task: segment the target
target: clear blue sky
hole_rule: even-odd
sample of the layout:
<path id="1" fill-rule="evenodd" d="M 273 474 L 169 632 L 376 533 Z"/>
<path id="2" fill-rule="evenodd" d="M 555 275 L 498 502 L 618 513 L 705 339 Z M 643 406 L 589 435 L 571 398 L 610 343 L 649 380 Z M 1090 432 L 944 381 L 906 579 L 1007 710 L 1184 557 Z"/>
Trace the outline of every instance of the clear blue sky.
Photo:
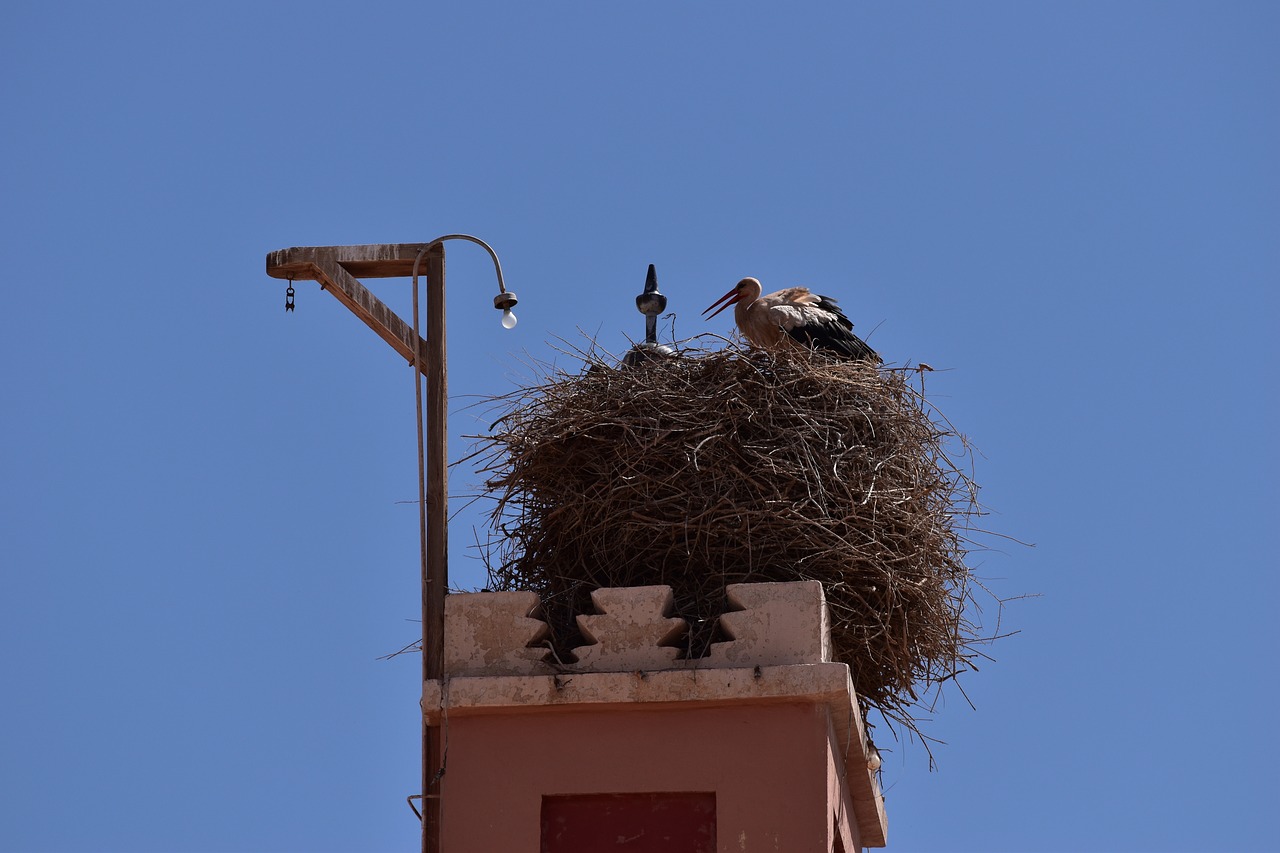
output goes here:
<path id="1" fill-rule="evenodd" d="M 481 249 L 456 244 L 449 253 L 453 457 L 485 423 L 463 409 L 469 397 L 508 391 L 553 339 L 588 332 L 619 352 L 642 328 L 632 302 L 652 261 L 683 336 L 707 329 L 697 313 L 744 275 L 834 294 L 889 361 L 927 360 L 939 404 L 984 452 L 977 471 L 994 528 L 1037 544 L 976 558 L 1001 594 L 1042 593 L 1005 614 L 1020 635 L 993 648 L 997 661 L 966 682 L 976 713 L 955 695 L 935 714 L 941 771 L 929 774 L 922 751 L 900 747 L 885 764 L 892 851 L 1252 850 L 1275 849 L 1277 653 L 1277 272 L 1280 268 L 1280 7 L 1270 3 L 1022 3 L 626 4 L 53 3 L 9 3 L 0 40 L 0 209 L 6 277 L 1 332 L 0 848 L 9 851 L 412 851 L 419 827 L 403 798 L 418 790 L 417 658 L 377 661 L 418 635 L 415 443 L 410 368 L 325 292 L 301 283 L 294 315 L 283 313 L 284 285 L 263 274 L 266 252 L 295 245 L 421 241 L 460 230 L 490 241 L 521 300 L 519 328 L 504 333 L 491 307 L 492 269 Z M 483 570 L 467 549 L 480 513 L 460 513 L 451 531 L 453 580 L 478 586 Z M 398 311 L 408 311 L 405 283 L 370 282 Z M 476 479 L 455 470 L 457 494 Z"/>

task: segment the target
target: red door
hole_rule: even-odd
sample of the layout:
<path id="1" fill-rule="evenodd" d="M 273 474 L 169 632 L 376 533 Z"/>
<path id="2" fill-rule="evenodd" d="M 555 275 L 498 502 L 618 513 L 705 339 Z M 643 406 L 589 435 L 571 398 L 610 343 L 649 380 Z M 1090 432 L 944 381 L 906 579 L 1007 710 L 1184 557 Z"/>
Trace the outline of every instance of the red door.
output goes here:
<path id="1" fill-rule="evenodd" d="M 656 793 L 543 796 L 541 815 L 541 853 L 711 853 L 716 851 L 715 793 Z"/>

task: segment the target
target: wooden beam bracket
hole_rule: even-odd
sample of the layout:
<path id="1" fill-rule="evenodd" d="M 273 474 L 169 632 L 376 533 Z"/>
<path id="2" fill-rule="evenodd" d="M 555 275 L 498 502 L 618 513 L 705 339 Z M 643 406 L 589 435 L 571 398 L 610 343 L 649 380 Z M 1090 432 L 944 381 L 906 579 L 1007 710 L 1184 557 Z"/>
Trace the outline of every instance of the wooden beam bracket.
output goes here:
<path id="1" fill-rule="evenodd" d="M 414 261 L 427 243 L 403 243 L 316 247 L 294 247 L 268 253 L 266 260 L 266 273 L 276 279 L 317 281 L 411 364 L 416 345 L 420 373 L 426 374 L 427 350 L 425 341 L 414 333 L 413 328 L 362 285 L 358 278 L 412 277 Z M 424 254 L 419 267 L 419 276 L 426 274 L 428 258 L 443 257 L 443 247 L 437 244 Z"/>

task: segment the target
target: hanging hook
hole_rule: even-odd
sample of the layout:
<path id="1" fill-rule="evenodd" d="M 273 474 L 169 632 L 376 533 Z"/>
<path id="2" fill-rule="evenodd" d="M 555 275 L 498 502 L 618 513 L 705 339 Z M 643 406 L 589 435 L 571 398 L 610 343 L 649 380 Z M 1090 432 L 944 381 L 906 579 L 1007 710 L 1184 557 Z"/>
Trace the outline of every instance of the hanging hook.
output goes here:
<path id="1" fill-rule="evenodd" d="M 295 290 L 293 286 L 293 280 L 290 276 L 288 287 L 286 291 L 286 295 L 285 312 L 293 312 L 295 307 L 294 302 Z"/>

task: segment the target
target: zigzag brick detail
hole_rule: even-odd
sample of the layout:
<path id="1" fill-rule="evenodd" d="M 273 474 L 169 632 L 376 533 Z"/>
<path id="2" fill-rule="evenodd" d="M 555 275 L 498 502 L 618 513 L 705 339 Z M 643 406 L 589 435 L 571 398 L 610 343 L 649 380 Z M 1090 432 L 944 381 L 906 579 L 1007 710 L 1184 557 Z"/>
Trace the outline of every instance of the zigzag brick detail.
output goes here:
<path id="1" fill-rule="evenodd" d="M 709 655 L 697 662 L 700 667 L 739 667 L 818 663 L 831 660 L 828 617 L 822 585 L 816 581 L 805 582 L 733 584 L 725 588 L 729 604 L 739 609 L 722 614 L 719 625 L 733 640 L 714 644 Z"/>
<path id="2" fill-rule="evenodd" d="M 549 649 L 529 646 L 544 641 L 549 633 L 548 624 L 532 616 L 541 608 L 538 595 L 530 590 L 509 592 L 452 594 L 445 597 L 444 670 L 449 676 L 483 675 L 541 675 L 552 671 L 544 661 Z"/>
<path id="3" fill-rule="evenodd" d="M 573 652 L 579 662 L 572 668 L 581 671 L 618 671 L 668 669 L 675 667 L 679 649 L 664 645 L 679 639 L 688 627 L 684 619 L 668 617 L 674 602 L 670 586 L 656 586 L 598 589 L 591 593 L 598 615 L 580 615 L 576 617 L 579 629 L 594 644 L 575 648 Z"/>

